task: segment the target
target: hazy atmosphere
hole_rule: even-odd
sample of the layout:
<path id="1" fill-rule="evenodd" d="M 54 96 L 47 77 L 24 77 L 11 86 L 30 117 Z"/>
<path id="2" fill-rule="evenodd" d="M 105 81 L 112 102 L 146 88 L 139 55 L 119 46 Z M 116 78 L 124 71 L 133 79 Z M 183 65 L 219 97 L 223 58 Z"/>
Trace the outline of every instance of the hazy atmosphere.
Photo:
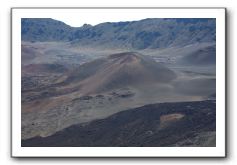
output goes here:
<path id="1" fill-rule="evenodd" d="M 216 145 L 216 20 L 209 18 L 143 18 L 112 19 L 108 16 L 101 20 L 91 21 L 71 19 L 61 18 L 21 18 L 21 50 L 22 114 L 21 118 L 22 146 L 37 146 L 41 147 L 52 146 L 115 146 L 122 147 L 126 146 L 173 147 L 191 146 L 196 147 L 212 147 Z"/>

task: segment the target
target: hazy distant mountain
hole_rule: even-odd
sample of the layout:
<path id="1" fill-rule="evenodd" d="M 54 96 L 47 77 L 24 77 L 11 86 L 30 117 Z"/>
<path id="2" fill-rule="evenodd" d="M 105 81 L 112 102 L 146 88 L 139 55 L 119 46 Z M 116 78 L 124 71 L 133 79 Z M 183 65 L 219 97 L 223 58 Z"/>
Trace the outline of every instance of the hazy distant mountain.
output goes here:
<path id="1" fill-rule="evenodd" d="M 77 28 L 71 27 L 59 21 L 44 18 L 40 19 L 32 18 L 22 19 L 22 40 L 27 41 L 70 41 L 72 45 L 103 47 L 106 48 L 122 48 L 141 49 L 152 48 L 150 49 L 174 46 L 181 46 L 201 42 L 214 42 L 216 37 L 215 20 L 206 18 L 198 19 L 186 18 L 188 19 L 146 19 L 138 21 L 124 22 L 102 23 L 94 26 L 86 25 Z"/>
<path id="2" fill-rule="evenodd" d="M 70 147 L 83 146 L 131 146 L 149 146 L 147 147 L 164 146 L 166 147 L 171 146 L 202 146 L 211 147 L 215 146 L 216 140 L 215 136 L 216 126 L 216 120 L 215 101 L 203 101 L 199 102 L 168 103 L 148 105 L 139 108 L 127 110 L 113 115 L 105 119 L 93 121 L 89 123 L 74 125 L 62 130 L 51 136 L 47 137 L 36 137 L 22 141 L 22 146 L 66 146 Z"/>
<path id="3" fill-rule="evenodd" d="M 21 23 L 21 36 L 23 41 L 68 41 L 69 39 L 69 37 L 73 30 L 73 28 L 66 24 L 62 22 L 54 20 L 50 18 L 22 18 Z"/>

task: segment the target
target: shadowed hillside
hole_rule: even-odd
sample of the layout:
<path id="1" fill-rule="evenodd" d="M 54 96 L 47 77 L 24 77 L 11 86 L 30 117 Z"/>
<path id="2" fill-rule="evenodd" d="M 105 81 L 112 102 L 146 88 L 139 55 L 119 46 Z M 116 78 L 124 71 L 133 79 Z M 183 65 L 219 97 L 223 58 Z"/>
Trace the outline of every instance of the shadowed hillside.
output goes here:
<path id="1" fill-rule="evenodd" d="M 203 101 L 199 102 L 168 103 L 149 105 L 115 114 L 107 118 L 101 120 L 97 120 L 90 123 L 75 125 L 65 129 L 51 136 L 43 138 L 37 137 L 22 141 L 22 146 L 37 146 L 44 147 L 49 146 L 66 147 L 89 146 L 97 147 L 96 146 L 148 146 L 150 147 L 161 146 L 169 147 L 170 146 L 215 146 L 216 116 L 215 105 L 215 101 Z"/>

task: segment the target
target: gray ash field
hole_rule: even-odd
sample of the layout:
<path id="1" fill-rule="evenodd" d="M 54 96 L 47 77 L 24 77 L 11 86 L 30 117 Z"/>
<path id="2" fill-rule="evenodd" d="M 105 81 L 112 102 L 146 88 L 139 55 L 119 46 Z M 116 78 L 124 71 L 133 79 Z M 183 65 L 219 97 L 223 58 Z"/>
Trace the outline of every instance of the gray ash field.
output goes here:
<path id="1" fill-rule="evenodd" d="M 77 28 L 68 26 L 62 22 L 51 19 L 25 18 L 22 22 L 22 52 L 21 56 L 22 62 L 22 95 L 21 118 L 22 146 L 132 146 L 215 146 L 216 114 L 215 102 L 216 90 L 216 34 L 215 19 L 146 19 L 138 21 L 124 22 L 102 23 L 94 26 L 86 25 Z"/>

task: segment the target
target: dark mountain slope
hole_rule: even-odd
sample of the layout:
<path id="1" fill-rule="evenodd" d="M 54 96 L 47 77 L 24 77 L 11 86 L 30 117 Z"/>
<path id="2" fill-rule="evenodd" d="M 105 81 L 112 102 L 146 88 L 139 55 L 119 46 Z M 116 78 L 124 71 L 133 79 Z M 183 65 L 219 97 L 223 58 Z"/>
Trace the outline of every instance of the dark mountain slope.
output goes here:
<path id="1" fill-rule="evenodd" d="M 78 146 L 215 146 L 216 115 L 215 106 L 215 101 L 201 101 L 199 102 L 167 103 L 149 105 L 117 113 L 107 118 L 101 120 L 97 120 L 86 124 L 75 125 L 65 129 L 51 136 L 43 138 L 41 137 L 37 137 L 22 141 L 22 146 L 36 146 L 40 147 L 47 146 L 71 146 L 75 147 Z"/>

